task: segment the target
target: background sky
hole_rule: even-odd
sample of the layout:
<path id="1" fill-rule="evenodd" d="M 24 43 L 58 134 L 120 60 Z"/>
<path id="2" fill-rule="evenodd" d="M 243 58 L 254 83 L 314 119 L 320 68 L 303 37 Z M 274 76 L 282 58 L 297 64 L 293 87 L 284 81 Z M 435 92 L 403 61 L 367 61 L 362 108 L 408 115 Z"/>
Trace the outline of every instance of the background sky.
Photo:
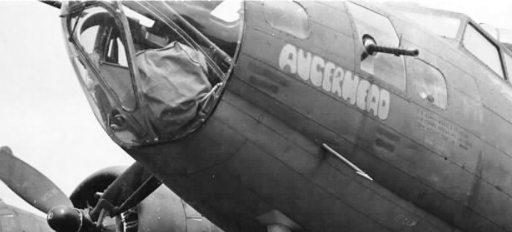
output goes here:
<path id="1" fill-rule="evenodd" d="M 14 154 L 39 170 L 52 180 L 68 195 L 72 192 L 77 185 L 90 174 L 104 167 L 115 165 L 130 165 L 134 160 L 110 140 L 97 121 L 84 95 L 68 58 L 61 31 L 60 10 L 38 2 L 0 2 L 0 146 L 9 145 Z M 26 203 L 0 181 L 0 198 L 7 203 L 32 212 L 39 212 Z"/>
<path id="2" fill-rule="evenodd" d="M 90 174 L 104 167 L 115 165 L 129 165 L 134 161 L 111 141 L 97 122 L 83 94 L 67 56 L 61 31 L 60 11 L 39 2 L 14 2 L 0 1 L 0 146 L 7 145 L 11 147 L 14 154 L 35 167 L 55 182 L 68 196 L 77 184 Z M 498 27 L 512 29 L 512 1 L 502 0 L 469 1 L 465 0 L 446 0 L 442 1 L 423 1 L 422 4 L 469 14 L 478 22 L 485 22 Z M 10 204 L 32 212 L 38 212 L 10 191 L 4 184 L 0 182 L 0 198 Z"/>

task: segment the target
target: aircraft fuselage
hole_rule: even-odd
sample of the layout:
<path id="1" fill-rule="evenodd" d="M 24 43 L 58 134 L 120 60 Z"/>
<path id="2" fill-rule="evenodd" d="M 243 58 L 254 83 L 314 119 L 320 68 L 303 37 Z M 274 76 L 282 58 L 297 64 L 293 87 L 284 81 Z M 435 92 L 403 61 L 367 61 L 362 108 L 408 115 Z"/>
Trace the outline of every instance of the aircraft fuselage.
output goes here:
<path id="1" fill-rule="evenodd" d="M 512 231 L 511 211 L 512 177 L 512 146 L 506 138 L 512 138 L 511 86 L 458 47 L 421 28 L 386 9 L 369 4 L 361 5 L 389 19 L 396 32 L 401 47 L 417 48 L 421 54 L 417 57 L 397 56 L 382 53 L 363 60 L 362 31 L 352 13 L 360 9 L 345 2 L 306 2 L 299 2 L 308 16 L 308 29 L 306 34 L 290 32 L 266 21 L 263 2 L 246 2 L 244 33 L 233 74 L 227 83 L 227 89 L 213 114 L 201 128 L 186 137 L 171 142 L 125 149 L 131 156 L 148 168 L 169 187 L 204 215 L 227 231 L 258 231 L 262 228 L 261 217 L 275 210 L 287 216 L 305 231 L 451 231 L 457 228 L 464 231 Z M 431 96 L 422 92 L 422 82 L 437 75 L 443 81 L 445 94 Z M 354 164 L 372 178 L 373 182 L 359 175 L 343 160 L 324 148 L 328 146 Z"/>

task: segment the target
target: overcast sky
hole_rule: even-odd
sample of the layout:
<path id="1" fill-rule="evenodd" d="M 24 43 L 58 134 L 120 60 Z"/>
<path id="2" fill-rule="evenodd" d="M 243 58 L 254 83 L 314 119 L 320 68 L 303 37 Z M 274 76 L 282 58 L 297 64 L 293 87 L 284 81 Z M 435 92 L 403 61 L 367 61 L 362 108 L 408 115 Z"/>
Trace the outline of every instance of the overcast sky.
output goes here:
<path id="1" fill-rule="evenodd" d="M 468 15 L 478 23 L 487 23 L 499 28 L 512 29 L 512 1 L 508 0 L 417 0 L 423 5 L 446 10 L 463 13 Z"/>
<path id="2" fill-rule="evenodd" d="M 79 85 L 66 52 L 61 31 L 60 10 L 38 2 L 0 2 L 0 146 L 7 145 L 11 147 L 15 155 L 35 167 L 56 183 L 68 196 L 79 183 L 90 174 L 106 166 L 131 164 L 134 160 L 110 140 L 96 120 Z M 9 204 L 34 212 L 38 212 L 14 194 L 0 181 L 0 198 Z"/>
<path id="3" fill-rule="evenodd" d="M 104 167 L 114 165 L 128 165 L 134 161 L 112 142 L 98 124 L 81 90 L 66 53 L 61 32 L 61 24 L 58 16 L 61 11 L 38 2 L 10 2 L 0 1 L 0 95 L 0 146 L 9 145 L 15 154 L 41 171 L 56 183 L 68 196 L 80 181 L 93 172 Z M 469 14 L 478 22 L 484 22 L 503 28 L 512 28 L 511 1 L 485 0 L 487 1 L 446 0 L 434 2 L 430 1 L 424 3 Z M 37 211 L 25 203 L 0 182 L 0 196 L 5 202 L 30 211 Z"/>

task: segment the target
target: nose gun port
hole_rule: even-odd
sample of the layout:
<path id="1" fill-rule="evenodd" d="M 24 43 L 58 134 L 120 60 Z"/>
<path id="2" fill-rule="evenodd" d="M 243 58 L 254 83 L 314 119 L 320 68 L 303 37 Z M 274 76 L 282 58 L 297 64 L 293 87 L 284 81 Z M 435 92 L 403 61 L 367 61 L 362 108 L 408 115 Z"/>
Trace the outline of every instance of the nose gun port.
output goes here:
<path id="1" fill-rule="evenodd" d="M 375 55 L 377 53 L 383 53 L 392 54 L 396 56 L 404 55 L 405 56 L 411 56 L 415 57 L 419 55 L 419 50 L 417 49 L 394 48 L 390 47 L 380 46 L 378 45 L 373 37 L 369 35 L 364 35 L 363 38 L 363 45 L 365 48 L 365 50 L 361 56 L 361 60 L 363 60 L 367 58 L 367 57 L 371 55 Z"/>

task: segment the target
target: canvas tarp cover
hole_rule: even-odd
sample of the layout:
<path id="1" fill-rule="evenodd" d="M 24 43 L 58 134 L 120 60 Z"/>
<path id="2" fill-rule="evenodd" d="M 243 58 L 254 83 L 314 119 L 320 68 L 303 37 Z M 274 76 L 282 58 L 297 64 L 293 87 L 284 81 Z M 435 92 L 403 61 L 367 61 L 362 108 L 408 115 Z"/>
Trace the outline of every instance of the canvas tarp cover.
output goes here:
<path id="1" fill-rule="evenodd" d="M 139 69 L 141 81 L 139 90 L 144 99 L 142 108 L 146 120 L 150 123 L 157 135 L 166 137 L 174 135 L 197 115 L 200 105 L 200 101 L 212 88 L 207 78 L 206 73 L 207 67 L 203 54 L 183 44 L 177 42 L 173 42 L 163 48 L 145 50 L 136 54 L 136 64 Z"/>

